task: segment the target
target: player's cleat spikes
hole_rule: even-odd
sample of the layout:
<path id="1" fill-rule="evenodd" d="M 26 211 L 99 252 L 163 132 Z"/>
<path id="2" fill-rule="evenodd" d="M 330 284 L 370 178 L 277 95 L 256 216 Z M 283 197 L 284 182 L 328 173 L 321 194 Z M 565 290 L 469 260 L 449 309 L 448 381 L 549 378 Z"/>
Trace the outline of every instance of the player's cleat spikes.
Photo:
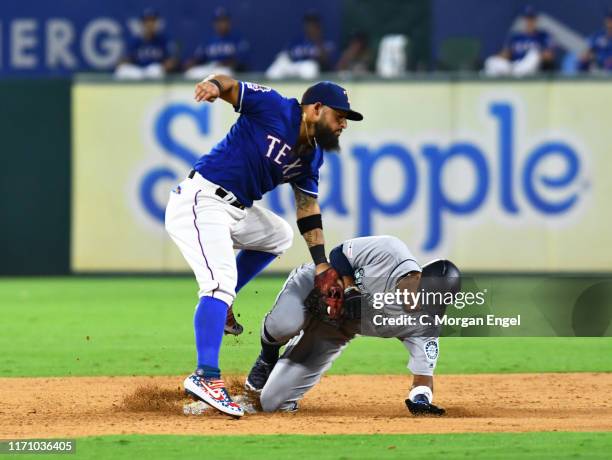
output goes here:
<path id="1" fill-rule="evenodd" d="M 185 379 L 184 384 L 185 392 L 191 395 L 224 413 L 236 417 L 240 417 L 244 415 L 243 409 L 236 403 L 232 400 L 228 392 L 222 379 L 208 378 L 198 375 L 197 371 Z"/>
<path id="2" fill-rule="evenodd" d="M 230 334 L 238 336 L 238 335 L 242 334 L 244 329 L 242 325 L 238 323 L 233 313 L 233 304 L 228 308 L 227 313 L 226 320 L 224 328 L 224 332 L 226 335 Z"/>
<path id="3" fill-rule="evenodd" d="M 246 389 L 255 392 L 260 393 L 264 387 L 274 367 L 275 366 L 267 363 L 259 356 L 254 364 L 247 377 L 245 384 Z"/>

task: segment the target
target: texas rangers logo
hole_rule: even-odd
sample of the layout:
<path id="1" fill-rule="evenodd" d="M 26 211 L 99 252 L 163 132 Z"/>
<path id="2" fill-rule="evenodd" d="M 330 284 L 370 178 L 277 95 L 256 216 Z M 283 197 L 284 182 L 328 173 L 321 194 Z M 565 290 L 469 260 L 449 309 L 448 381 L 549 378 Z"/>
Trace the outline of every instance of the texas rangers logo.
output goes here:
<path id="1" fill-rule="evenodd" d="M 245 85 L 250 89 L 254 91 L 267 92 L 271 91 L 271 88 L 266 86 L 261 85 L 254 83 L 249 82 L 245 82 Z"/>

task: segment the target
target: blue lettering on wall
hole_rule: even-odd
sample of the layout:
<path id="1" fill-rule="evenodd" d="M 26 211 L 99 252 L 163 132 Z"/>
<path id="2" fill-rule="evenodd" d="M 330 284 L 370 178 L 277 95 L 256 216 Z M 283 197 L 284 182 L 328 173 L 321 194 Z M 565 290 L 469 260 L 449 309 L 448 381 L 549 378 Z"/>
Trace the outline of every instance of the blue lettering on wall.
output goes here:
<path id="1" fill-rule="evenodd" d="M 579 152 L 567 143 L 560 140 L 541 142 L 523 156 L 517 156 L 515 150 L 515 107 L 506 101 L 492 101 L 485 112 L 497 123 L 495 150 L 488 154 L 476 141 L 451 142 L 442 146 L 429 141 L 411 150 L 399 142 L 382 142 L 376 146 L 356 144 L 350 148 L 351 156 L 326 154 L 321 180 L 327 186 L 319 198 L 321 210 L 341 216 L 354 216 L 357 236 L 376 234 L 375 222 L 377 218 L 399 216 L 408 212 L 419 197 L 419 181 L 423 179 L 425 186 L 420 188 L 426 214 L 421 220 L 426 234 L 422 246 L 424 251 L 436 250 L 445 239 L 445 219 L 452 216 L 465 218 L 477 212 L 482 207 L 490 193 L 498 194 L 494 201 L 504 213 L 518 218 L 523 210 L 519 207 L 517 198 L 521 195 L 525 198 L 523 207 L 528 206 L 545 217 L 568 212 L 579 202 L 579 193 L 573 185 L 577 183 L 581 169 Z M 156 141 L 167 155 L 175 158 L 189 166 L 193 165 L 199 155 L 174 137 L 171 130 L 172 123 L 179 117 L 191 117 L 202 135 L 209 135 L 209 105 L 195 107 L 182 103 L 166 105 L 155 118 L 153 132 Z M 139 189 L 140 198 L 146 212 L 157 221 L 163 222 L 165 203 L 156 203 L 154 191 L 161 182 L 177 180 L 177 174 L 166 166 L 159 166 L 148 172 L 142 179 Z M 386 202 L 377 196 L 373 181 L 375 170 L 382 160 L 392 160 L 404 174 L 398 197 Z M 465 159 L 474 171 L 474 179 L 469 196 L 458 198 L 452 183 L 444 184 L 444 171 L 453 159 Z M 267 205 L 275 213 L 285 216 L 293 213 L 293 206 L 286 207 L 282 198 L 286 192 L 289 203 L 293 203 L 292 192 L 289 187 L 278 187 L 266 195 Z M 355 209 L 350 213 L 345 200 L 345 187 L 350 178 L 345 177 L 345 161 L 355 161 L 357 169 L 357 193 Z M 559 170 L 550 171 L 548 159 L 554 159 L 565 166 Z M 494 162 L 493 155 L 497 155 L 497 170 L 488 163 Z M 395 184 L 381 184 L 388 187 Z"/>
<path id="2" fill-rule="evenodd" d="M 164 107 L 158 115 L 154 124 L 154 135 L 157 142 L 164 150 L 167 155 L 179 159 L 188 166 L 192 166 L 199 157 L 198 153 L 191 150 L 172 137 L 171 127 L 174 120 L 178 117 L 187 116 L 194 120 L 199 131 L 203 135 L 208 135 L 210 130 L 209 123 L 209 106 L 206 104 L 196 108 L 183 103 L 175 103 Z M 149 215 L 158 221 L 164 222 L 165 203 L 156 203 L 154 197 L 154 191 L 159 182 L 163 180 L 177 180 L 177 175 L 167 167 L 159 167 L 150 171 L 142 178 L 139 189 L 139 193 L 142 204 Z"/>
<path id="3" fill-rule="evenodd" d="M 320 206 L 322 210 L 332 210 L 339 215 L 348 215 L 348 210 L 344 202 L 343 193 L 344 185 L 343 181 L 342 166 L 339 154 L 330 153 L 326 153 L 325 160 L 325 176 L 320 179 L 330 186 L 326 198 L 320 197 Z"/>
<path id="4" fill-rule="evenodd" d="M 458 215 L 463 215 L 471 213 L 478 209 L 485 199 L 487 194 L 489 183 L 489 174 L 485 156 L 477 146 L 467 143 L 453 144 L 445 151 L 434 145 L 425 145 L 422 152 L 429 164 L 429 198 L 427 239 L 423 246 L 425 250 L 431 250 L 437 247 L 440 241 L 442 232 L 442 216 L 445 211 Z M 463 157 L 469 160 L 475 169 L 476 184 L 471 197 L 463 202 L 457 201 L 446 195 L 442 183 L 443 168 L 446 163 L 456 157 Z"/>
<path id="5" fill-rule="evenodd" d="M 513 171 L 513 154 L 514 150 L 513 137 L 513 109 L 511 105 L 506 103 L 494 103 L 490 105 L 490 112 L 493 116 L 498 118 L 498 135 L 499 141 L 498 146 L 500 159 L 499 166 L 500 184 L 499 182 L 501 204 L 506 211 L 511 214 L 518 214 L 518 208 L 514 201 L 512 193 L 513 183 L 514 178 Z"/>
<path id="6" fill-rule="evenodd" d="M 358 181 L 360 193 L 359 199 L 358 236 L 372 235 L 372 215 L 375 210 L 387 215 L 397 215 L 408 209 L 417 192 L 418 178 L 416 166 L 410 152 L 400 144 L 384 144 L 378 150 L 370 151 L 367 146 L 359 145 L 353 146 L 353 157 L 359 162 L 359 177 Z M 393 202 L 384 203 L 376 197 L 372 188 L 372 175 L 377 162 L 385 158 L 394 158 L 402 168 L 405 174 L 404 189 L 401 195 Z"/>
<path id="7" fill-rule="evenodd" d="M 175 181 L 177 179 L 177 175 L 167 167 L 161 167 L 152 170 L 146 174 L 140 184 L 139 193 L 141 201 L 145 209 L 152 217 L 161 222 L 164 222 L 165 210 L 165 205 L 156 202 L 153 196 L 154 189 L 158 181 L 166 179 Z"/>
<path id="8" fill-rule="evenodd" d="M 564 200 L 555 202 L 547 201 L 540 195 L 536 189 L 536 179 L 535 175 L 538 164 L 548 157 L 555 156 L 561 157 L 565 162 L 567 167 L 563 175 L 557 177 L 541 176 L 539 179 L 542 184 L 552 189 L 560 189 L 568 186 L 574 182 L 578 175 L 579 171 L 579 162 L 577 154 L 571 147 L 564 143 L 558 142 L 543 143 L 530 154 L 526 162 L 523 173 L 522 181 L 526 196 L 535 208 L 545 214 L 557 214 L 568 210 L 575 204 L 578 198 L 577 193 L 571 194 Z"/>

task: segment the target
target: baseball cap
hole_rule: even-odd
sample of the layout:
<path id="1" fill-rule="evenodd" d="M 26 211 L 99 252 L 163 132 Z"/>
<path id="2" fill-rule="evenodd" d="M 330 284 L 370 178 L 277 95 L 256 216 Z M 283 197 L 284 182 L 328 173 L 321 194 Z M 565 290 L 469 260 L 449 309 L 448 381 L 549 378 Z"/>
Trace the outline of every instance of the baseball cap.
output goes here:
<path id="1" fill-rule="evenodd" d="M 159 13 L 156 9 L 151 7 L 146 7 L 143 11 L 140 18 L 144 20 L 150 18 L 155 19 L 159 18 Z"/>
<path id="2" fill-rule="evenodd" d="M 363 120 L 362 114 L 351 109 L 347 91 L 340 86 L 330 81 L 323 81 L 315 84 L 308 88 L 304 93 L 300 104 L 305 105 L 314 104 L 318 102 L 324 105 L 334 109 L 343 111 L 347 113 L 346 119 L 357 121 Z"/>
<path id="3" fill-rule="evenodd" d="M 306 22 L 320 22 L 321 18 L 321 17 L 318 11 L 314 9 L 309 9 L 311 10 L 306 11 L 303 17 L 303 21 Z"/>
<path id="4" fill-rule="evenodd" d="M 215 9 L 213 15 L 215 20 L 222 19 L 229 19 L 230 17 L 229 13 L 226 8 L 225 8 L 221 6 Z"/>
<path id="5" fill-rule="evenodd" d="M 532 18 L 538 17 L 537 16 L 537 11 L 532 5 L 528 5 L 524 7 L 522 14 L 523 17 Z"/>

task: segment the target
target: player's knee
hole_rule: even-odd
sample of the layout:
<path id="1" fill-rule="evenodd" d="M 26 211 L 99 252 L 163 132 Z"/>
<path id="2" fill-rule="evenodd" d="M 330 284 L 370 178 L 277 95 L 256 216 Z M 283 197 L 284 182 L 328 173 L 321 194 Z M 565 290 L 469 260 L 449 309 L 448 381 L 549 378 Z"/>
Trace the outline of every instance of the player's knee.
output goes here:
<path id="1" fill-rule="evenodd" d="M 289 223 L 282 219 L 279 219 L 279 226 L 277 230 L 277 242 L 276 247 L 274 252 L 279 255 L 285 252 L 292 246 L 293 242 L 294 235 L 293 230 Z"/>
<path id="2" fill-rule="evenodd" d="M 260 395 L 260 402 L 263 412 L 273 412 L 278 411 L 284 402 L 283 398 L 278 396 L 280 395 L 277 393 L 275 394 L 271 391 L 267 391 L 265 386 Z"/>
<path id="3" fill-rule="evenodd" d="M 299 334 L 304 325 L 303 316 L 299 315 L 285 317 L 279 318 L 269 314 L 264 320 L 262 328 L 262 337 L 267 343 L 274 344 L 285 344 L 292 338 Z"/>

